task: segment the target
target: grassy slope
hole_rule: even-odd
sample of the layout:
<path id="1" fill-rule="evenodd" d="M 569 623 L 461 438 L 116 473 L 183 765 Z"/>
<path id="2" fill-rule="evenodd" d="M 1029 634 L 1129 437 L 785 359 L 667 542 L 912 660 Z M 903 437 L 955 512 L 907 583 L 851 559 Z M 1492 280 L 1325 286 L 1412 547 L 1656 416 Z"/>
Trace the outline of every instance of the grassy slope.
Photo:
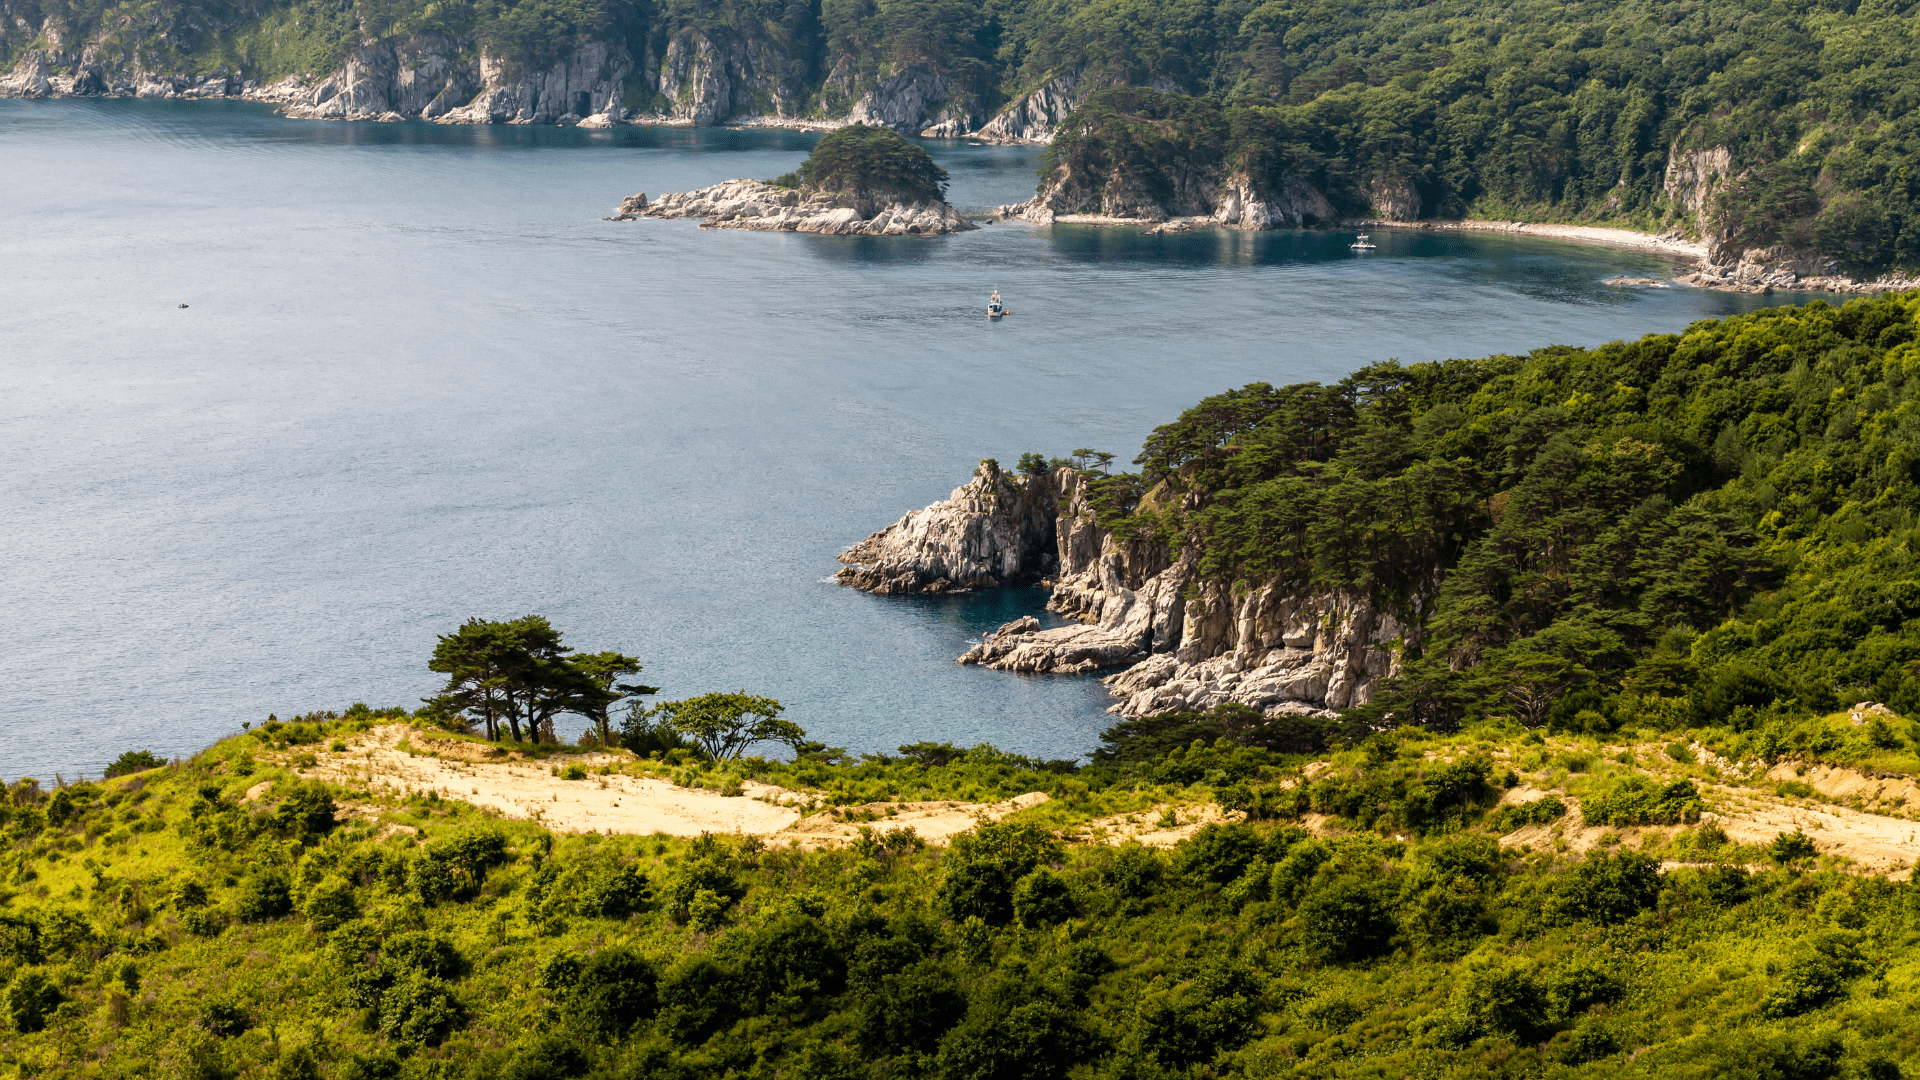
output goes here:
<path id="1" fill-rule="evenodd" d="M 1617 830 L 1619 851 L 1635 845 L 1697 865 L 1669 870 L 1652 905 L 1631 917 L 1594 919 L 1577 904 L 1579 853 L 1549 839 L 1472 870 L 1478 808 L 1458 814 L 1452 834 L 1397 842 L 1326 820 L 1316 843 L 1273 821 L 1207 833 L 1164 856 L 1096 845 L 1069 846 L 1055 864 L 1072 891 L 1076 916 L 1062 924 L 980 930 L 941 919 L 942 851 L 799 851 L 774 842 L 733 839 L 695 860 L 701 842 L 667 837 L 552 836 L 533 824 L 501 821 L 451 800 L 337 794 L 349 824 L 305 838 L 271 828 L 276 797 L 297 789 L 299 746 L 276 751 L 241 737 L 179 765 L 72 791 L 92 792 L 91 808 L 34 838 L 15 825 L 3 914 L 35 920 L 48 931 L 42 965 L 6 960 L 0 975 L 46 972 L 67 997 L 42 1032 L 0 1036 L 0 1059 L 28 1075 L 374 1075 L 390 1053 L 414 1076 L 497 1076 L 546 1029 L 562 1030 L 578 1013 L 568 997 L 538 984 L 550 957 L 630 945 L 666 969 L 704 953 L 738 965 L 740 944 L 796 910 L 814 913 L 844 957 L 874 934 L 873 919 L 922 920 L 944 977 L 988 1011 L 1011 979 L 1027 995 L 1075 997 L 1100 1050 L 1073 1074 L 1153 1075 L 1186 1061 L 1217 1075 L 1710 1075 L 1770 1047 L 1820 1067 L 1823 1035 L 1835 1033 L 1848 1066 L 1912 1057 L 1920 1036 L 1903 1018 L 1920 998 L 1920 956 L 1909 887 L 1839 867 L 1764 870 L 1744 880 L 1745 900 L 1726 896 L 1711 867 L 1759 862 L 1762 853 L 1684 826 Z M 814 993 L 727 1026 L 710 1041 L 669 1039 L 661 1018 L 621 1039 L 579 1037 L 606 1075 L 837 1075 L 833 1049 L 853 1040 L 862 992 Z M 1531 784 L 1592 791 L 1629 767 L 1609 756 L 1631 745 L 1661 779 L 1740 782 L 1708 765 L 1655 757 L 1656 732 L 1539 742 L 1491 728 L 1443 738 L 1418 735 L 1333 756 L 1330 772 L 1417 776 L 1445 760 L 1487 754 Z M 343 942 L 374 944 L 422 929 L 447 937 L 469 965 L 450 985 L 472 1019 L 439 1047 L 413 1048 L 372 1029 L 370 1010 L 355 1007 Z M 1399 928 L 1383 957 L 1332 962 L 1316 952 L 1314 898 L 1351 879 L 1379 890 Z M 300 912 L 248 923 L 237 918 L 250 871 L 282 865 L 304 912 L 316 908 L 314 883 L 348 868 L 359 918 L 325 933 Z M 1791 979 L 1811 934 L 1839 932 L 1863 962 L 1836 985 L 1837 1000 L 1791 1019 L 1762 1016 L 1761 1000 Z M 426 903 L 403 867 L 476 830 L 503 836 L 508 855 L 476 891 Z M 1091 791 L 1026 812 L 1051 827 L 1068 827 L 1142 798 L 1208 800 L 1207 784 L 1156 787 L 1096 777 Z M 824 801 L 854 802 L 899 789 L 918 766 L 803 767 Z M 581 914 L 569 907 L 621 863 L 652 880 L 654 903 L 624 919 Z M 925 790 L 998 797 L 1046 775 L 963 761 L 924 772 Z M 711 929 L 672 909 L 676 883 L 720 865 L 744 889 Z M 1620 985 L 1618 999 L 1570 1011 L 1552 1004 L 1595 964 Z M 259 835 L 228 850 L 191 839 L 194 807 L 202 820 L 254 821 Z M 939 1056 L 878 1060 L 876 1075 L 976 1075 Z M 215 919 L 197 935 L 177 894 L 183 880 L 204 883 Z M 1248 1002 L 1246 1016 L 1202 1014 L 1227 985 Z M 1162 875 L 1156 887 L 1130 890 L 1124 868 L 1145 860 Z M 559 868 L 571 886 L 538 897 L 539 864 Z M 1271 759 L 1247 775 L 1292 776 L 1302 759 Z M 88 940 L 57 941 L 63 925 L 56 911 L 84 920 Z M 1087 979 L 1086 953 L 1076 942 L 1110 956 L 1114 969 Z M 682 780 L 725 784 L 725 771 L 680 769 Z M 793 780 L 794 769 L 748 764 L 741 773 Z M 236 803 L 269 780 L 273 797 Z M 246 1031 L 212 1036 L 237 1014 Z M 1744 790 L 1762 798 L 1772 783 L 1758 779 Z"/>

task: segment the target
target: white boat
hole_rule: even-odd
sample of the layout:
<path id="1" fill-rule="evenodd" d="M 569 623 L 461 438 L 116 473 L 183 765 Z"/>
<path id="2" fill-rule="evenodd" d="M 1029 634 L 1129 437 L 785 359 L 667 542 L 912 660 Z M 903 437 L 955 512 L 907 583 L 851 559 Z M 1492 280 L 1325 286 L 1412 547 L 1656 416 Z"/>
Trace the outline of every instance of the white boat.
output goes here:
<path id="1" fill-rule="evenodd" d="M 1377 246 L 1370 242 L 1369 234 L 1358 234 L 1355 242 L 1350 245 L 1350 249 L 1358 251 L 1365 251 L 1376 250 Z"/>
<path id="2" fill-rule="evenodd" d="M 1005 307 L 997 290 L 990 297 L 987 307 L 987 315 L 989 319 L 996 319 L 1011 313 Z"/>

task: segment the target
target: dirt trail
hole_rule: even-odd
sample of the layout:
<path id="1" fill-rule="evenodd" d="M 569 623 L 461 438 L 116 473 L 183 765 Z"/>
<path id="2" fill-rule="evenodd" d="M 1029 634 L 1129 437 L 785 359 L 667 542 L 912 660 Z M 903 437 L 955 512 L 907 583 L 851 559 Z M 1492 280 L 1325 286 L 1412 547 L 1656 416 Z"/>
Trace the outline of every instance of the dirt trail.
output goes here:
<path id="1" fill-rule="evenodd" d="M 554 831 L 696 836 L 704 832 L 761 836 L 769 840 L 797 840 L 802 847 L 838 846 L 856 839 L 861 823 L 879 832 L 910 825 L 923 840 L 943 844 L 956 834 L 1049 799 L 1037 791 L 994 805 L 953 802 L 884 803 L 842 808 L 842 814 L 855 819 L 872 815 L 872 821 L 843 820 L 829 813 L 802 813 L 814 795 L 748 780 L 739 796 L 680 787 L 660 778 L 590 772 L 585 780 L 566 780 L 552 774 L 550 764 L 527 760 L 519 753 L 464 740 L 439 738 L 397 725 L 382 725 L 351 741 L 344 752 L 315 751 L 316 764 L 303 774 L 400 794 L 429 792 L 493 810 L 510 819 L 536 820 Z M 563 764 L 578 764 L 590 769 L 633 762 L 625 753 L 573 754 Z M 248 798 L 264 794 L 257 785 Z"/>

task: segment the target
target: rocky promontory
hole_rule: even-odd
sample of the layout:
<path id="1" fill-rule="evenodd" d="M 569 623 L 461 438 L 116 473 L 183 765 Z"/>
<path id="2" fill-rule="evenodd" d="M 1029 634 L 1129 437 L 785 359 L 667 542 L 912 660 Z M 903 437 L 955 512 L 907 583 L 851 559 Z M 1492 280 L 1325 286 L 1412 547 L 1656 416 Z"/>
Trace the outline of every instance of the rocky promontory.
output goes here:
<path id="1" fill-rule="evenodd" d="M 933 594 L 970 591 L 1009 583 L 1034 581 L 1054 570 L 1056 476 L 1031 477 L 1008 474 L 990 459 L 981 462 L 970 482 L 953 490 L 948 499 L 910 513 L 840 554 L 839 560 L 848 565 L 835 575 L 841 584 L 884 595 Z"/>
<path id="2" fill-rule="evenodd" d="M 961 658 L 959 662 L 1030 674 L 1080 674 L 1120 668 L 1103 681 L 1118 701 L 1109 711 L 1128 716 L 1195 711 L 1234 701 L 1270 715 L 1329 715 L 1370 701 L 1380 681 L 1397 672 L 1403 647 L 1418 629 L 1359 596 L 1339 592 L 1301 593 L 1276 582 L 1242 593 L 1200 575 L 1195 558 L 1148 541 L 1126 539 L 1101 526 L 1087 495 L 1090 475 L 1068 467 L 1035 477 L 1010 476 L 986 461 L 967 486 L 862 541 L 840 557 L 851 565 L 836 576 L 842 583 L 882 594 L 938 593 L 986 588 L 1053 572 L 1049 608 L 1074 622 L 1049 629 L 1030 616 L 1003 625 Z"/>
<path id="3" fill-rule="evenodd" d="M 632 220 L 636 218 L 702 218 L 702 227 L 846 235 L 933 235 L 969 231 L 978 227 L 945 202 L 884 205 L 864 217 L 857 206 L 842 205 L 831 193 L 807 192 L 756 180 L 738 179 L 689 192 L 665 194 L 650 202 L 644 192 L 625 199 L 613 220 Z"/>
<path id="4" fill-rule="evenodd" d="M 857 124 L 834 131 L 820 139 L 798 170 L 774 181 L 735 180 L 696 191 L 665 195 L 650 203 L 644 193 L 629 197 L 612 220 L 631 220 L 636 217 L 701 218 L 704 227 L 856 235 L 936 235 L 973 230 L 977 227 L 944 201 L 947 175 L 923 148 L 909 142 L 890 128 Z"/>

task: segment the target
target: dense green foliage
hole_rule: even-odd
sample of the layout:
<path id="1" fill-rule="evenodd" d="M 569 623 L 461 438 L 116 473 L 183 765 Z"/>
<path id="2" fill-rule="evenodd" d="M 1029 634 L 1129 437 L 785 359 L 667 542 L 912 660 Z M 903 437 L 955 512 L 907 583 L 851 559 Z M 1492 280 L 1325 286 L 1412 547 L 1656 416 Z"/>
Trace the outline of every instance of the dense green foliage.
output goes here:
<path id="1" fill-rule="evenodd" d="M 948 173 L 934 162 L 926 150 L 908 141 L 890 128 L 856 124 L 841 128 L 821 137 L 797 172 L 800 180 L 808 188 L 840 194 L 861 203 L 905 203 L 938 202 L 943 200 Z"/>
<path id="2" fill-rule="evenodd" d="M 284 766 L 305 746 L 353 737 L 378 717 L 364 709 L 354 719 L 277 722 L 162 770 L 47 792 L 22 781 L 0 803 L 0 1063 L 26 1076 L 369 1078 L 765 1077 L 812 1078 L 1531 1077 L 1894 1076 L 1920 1049 L 1912 1024 L 1920 911 L 1912 886 L 1810 867 L 1794 852 L 1775 871 L 1749 871 L 1764 855 L 1704 826 L 1581 857 L 1497 845 L 1483 810 L 1514 777 L 1488 755 L 1503 755 L 1535 782 L 1564 761 L 1594 775 L 1587 797 L 1628 786 L 1638 771 L 1559 745 L 1389 732 L 1341 754 L 1276 818 L 1311 809 L 1335 815 L 1329 836 L 1282 821 L 1208 825 L 1172 849 L 1065 843 L 1046 815 L 1101 813 L 1119 799 L 1207 796 L 1207 785 L 1266 784 L 1293 773 L 1301 757 L 1218 742 L 1155 755 L 1116 730 L 1101 765 L 1044 767 L 990 750 L 921 745 L 854 764 L 733 759 L 702 768 L 800 784 L 803 770 L 833 802 L 975 790 L 984 798 L 1042 784 L 1057 800 L 959 837 L 945 850 L 868 833 L 850 847 L 811 851 L 754 838 L 559 836 L 434 795 L 398 797 L 304 781 Z M 1701 769 L 1662 756 L 1662 776 Z M 1661 857 L 1690 864 L 1661 874 Z"/>
<path id="3" fill-rule="evenodd" d="M 1149 498 L 1114 524 L 1124 538 L 1192 550 L 1206 578 L 1237 591 L 1273 582 L 1303 591 L 1354 590 L 1424 626 L 1403 644 L 1404 673 L 1345 723 L 1455 725 L 1483 716 L 1602 733 L 1623 722 L 1720 727 L 1736 735 L 1734 753 L 1842 755 L 1902 744 L 1894 723 L 1834 728 L 1817 718 L 1860 700 L 1886 701 L 1897 712 L 1920 711 L 1920 586 L 1912 567 L 1920 481 L 1920 349 L 1914 345 L 1916 297 L 1773 309 L 1596 349 L 1548 348 L 1524 357 L 1369 367 L 1337 385 L 1251 386 L 1210 398 L 1152 434 L 1139 458 L 1142 486 L 1159 485 L 1183 496 Z M 1646 807 L 1668 805 L 1667 795 L 1647 793 Z"/>
<path id="4" fill-rule="evenodd" d="M 656 57 L 683 28 L 766 46 L 761 73 L 801 110 L 838 117 L 880 79 L 917 65 L 948 74 L 953 106 L 979 117 L 1057 75 L 1075 75 L 1083 88 L 1154 84 L 1210 99 L 1094 104 L 1110 163 L 1143 154 L 1146 181 L 1194 162 L 1239 168 L 1270 190 L 1286 175 L 1311 181 L 1345 214 L 1377 206 L 1385 193 L 1417 192 L 1423 215 L 1599 220 L 1649 227 L 1696 223 L 1685 199 L 1706 200 L 1715 232 L 1736 245 L 1784 243 L 1821 250 L 1858 270 L 1920 265 L 1920 185 L 1907 165 L 1920 148 L 1910 4 L 1759 0 L 1344 2 L 1221 0 L 1169 5 L 1116 0 L 936 0 L 730 0 L 717 4 L 638 0 L 151 0 L 0 0 L 0 63 L 36 44 L 43 18 L 53 16 L 70 40 L 104 35 L 103 59 L 140 62 L 147 71 L 235 71 L 260 79 L 331 69 L 368 35 L 451 34 L 516 63 L 545 66 L 587 40 L 614 40 Z M 1726 150 L 1729 168 L 1715 193 L 1666 190 L 1670 151 Z M 1141 140 L 1148 125 L 1116 121 L 1178 113 L 1178 134 Z"/>

